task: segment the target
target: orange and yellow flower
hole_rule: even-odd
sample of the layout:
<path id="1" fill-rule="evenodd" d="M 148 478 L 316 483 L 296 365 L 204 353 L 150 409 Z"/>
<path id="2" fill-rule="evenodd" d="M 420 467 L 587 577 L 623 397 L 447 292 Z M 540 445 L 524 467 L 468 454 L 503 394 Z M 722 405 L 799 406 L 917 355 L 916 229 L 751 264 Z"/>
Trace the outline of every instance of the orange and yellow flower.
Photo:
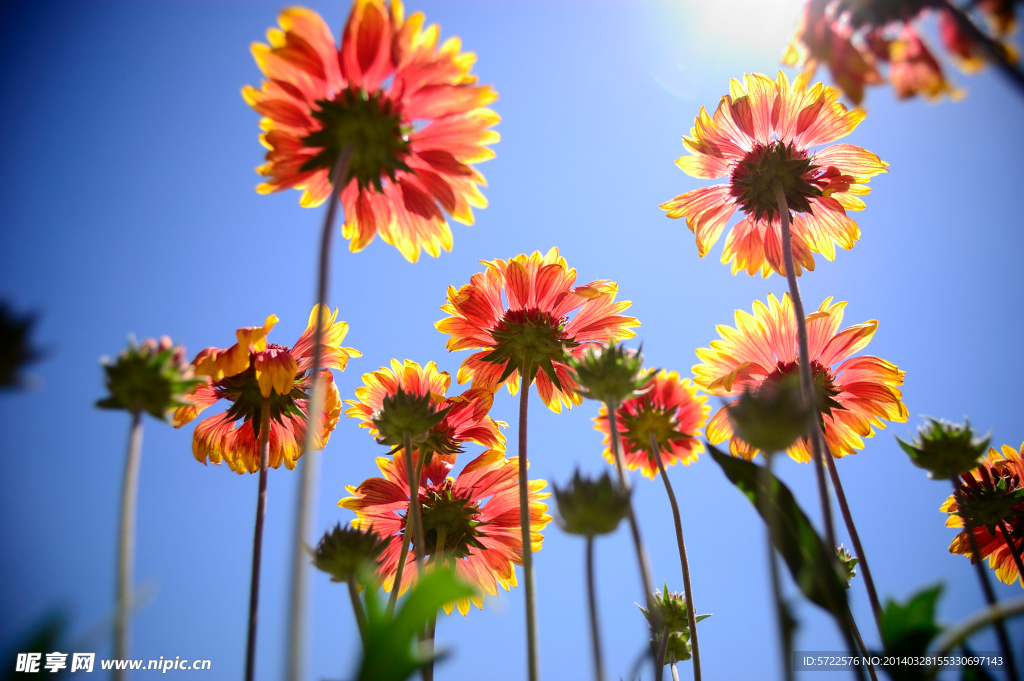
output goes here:
<path id="1" fill-rule="evenodd" d="M 441 309 L 450 315 L 435 324 L 439 331 L 452 335 L 447 342 L 448 350 L 480 349 L 463 361 L 456 377 L 460 384 L 472 380 L 472 386 L 496 391 L 504 383 L 513 395 L 519 390 L 519 370 L 525 361 L 531 365 L 531 382 L 535 376 L 539 395 L 546 405 L 555 412 L 582 403 L 577 384 L 565 362 L 567 352 L 579 357 L 593 343 L 610 343 L 633 337 L 638 320 L 618 314 L 632 306 L 628 301 L 616 302 L 617 285 L 604 279 L 575 287 L 576 270 L 569 267 L 555 247 L 546 254 L 519 255 L 509 260 L 480 261 L 487 270 L 472 276 L 468 285 L 448 288 L 447 303 Z"/>
<path id="2" fill-rule="evenodd" d="M 846 213 L 863 209 L 869 178 L 886 171 L 887 164 L 872 153 L 850 144 L 834 144 L 815 151 L 811 148 L 833 142 L 851 133 L 865 116 L 862 110 L 849 111 L 838 99 L 839 91 L 819 83 L 808 89 L 806 74 L 791 83 L 781 71 L 776 80 L 760 74 L 746 75 L 743 82 L 734 79 L 712 118 L 702 107 L 689 136 L 683 136 L 683 145 L 693 153 L 675 161 L 686 174 L 703 179 L 728 178 L 728 183 L 689 191 L 661 205 L 670 218 L 686 218 L 687 227 L 694 232 L 699 255 L 703 258 L 719 238 L 732 214 L 738 209 L 744 216 L 727 234 L 721 262 L 731 263 L 734 274 L 742 270 L 767 277 L 773 272 L 784 274 L 781 223 L 775 187 L 782 186 L 790 213 L 794 213 L 791 227 L 793 260 L 797 276 L 805 269 L 814 270 L 813 252 L 833 261 L 838 246 L 849 251 L 860 237 L 859 227 Z"/>
<path id="3" fill-rule="evenodd" d="M 879 322 L 874 320 L 839 330 L 846 302 L 834 303 L 828 297 L 816 311 L 806 317 L 811 370 L 815 387 L 815 400 L 826 441 L 834 457 L 840 458 L 863 448 L 863 438 L 873 437 L 875 428 L 885 428 L 885 421 L 906 422 L 908 414 L 898 386 L 902 385 L 905 373 L 889 362 L 873 356 L 853 356 L 870 342 Z M 734 398 L 747 390 L 755 393 L 765 384 L 799 372 L 798 332 L 793 308 L 788 293 L 780 301 L 770 294 L 766 305 L 756 300 L 752 314 L 736 310 L 736 328 L 721 325 L 717 329 L 722 339 L 710 342 L 710 347 L 696 350 L 702 363 L 693 367 L 695 383 L 711 395 Z M 731 454 L 750 460 L 760 451 L 735 436 L 725 407 L 721 407 L 708 424 L 705 435 L 713 445 L 728 440 Z M 786 450 L 790 457 L 800 462 L 811 460 L 807 439 L 800 438 Z"/>
<path id="4" fill-rule="evenodd" d="M 373 415 L 380 410 L 386 398 L 394 395 L 401 389 L 416 395 L 429 395 L 438 411 L 452 407 L 442 421 L 432 429 L 425 442 L 416 449 L 428 448 L 432 453 L 455 454 L 463 451 L 464 442 L 473 442 L 497 451 L 506 451 L 505 437 L 499 430 L 508 424 L 496 421 L 487 415 L 493 403 L 494 391 L 483 388 L 472 388 L 459 395 L 445 397 L 452 380 L 448 372 L 439 372 L 436 364 L 432 361 L 421 367 L 417 362 L 392 360 L 390 368 L 385 367 L 363 375 L 364 385 L 356 389 L 357 400 L 345 400 L 350 407 L 344 414 L 360 420 L 360 427 L 369 429 L 370 434 L 376 436 L 377 431 L 373 423 Z"/>
<path id="5" fill-rule="evenodd" d="M 267 147 L 266 163 L 256 170 L 268 180 L 256 188 L 262 194 L 294 188 L 302 191 L 301 206 L 318 206 L 332 194 L 332 170 L 345 148 L 352 149 L 348 182 L 340 194 L 346 217 L 343 232 L 353 252 L 364 249 L 378 233 L 385 242 L 397 247 L 405 258 L 415 263 L 422 249 L 435 258 L 452 247 L 452 234 L 443 212 L 462 224 L 473 224 L 472 207 L 483 208 L 488 204 L 478 187 L 487 183 L 472 165 L 494 157 L 488 146 L 500 138 L 492 128 L 500 118 L 486 107 L 498 97 L 492 87 L 477 85 L 477 76 L 470 74 L 476 55 L 462 52 L 460 39 L 452 37 L 438 46 L 439 30 L 435 24 L 424 28 L 424 16 L 418 12 L 406 18 L 400 0 L 355 0 L 338 49 L 330 30 L 319 15 L 309 9 L 289 8 L 279 15 L 280 27 L 268 30 L 268 44 L 254 43 L 251 50 L 265 78 L 260 89 L 245 86 L 242 96 L 263 117 L 261 142 Z"/>
<path id="6" fill-rule="evenodd" d="M 1005 444 L 1000 452 L 991 447 L 987 457 L 983 458 L 977 468 L 962 476 L 964 495 L 971 495 L 986 488 L 991 491 L 993 482 L 1003 478 L 1007 480 L 1002 494 L 1012 494 L 1024 488 L 1024 444 L 1019 451 Z M 1007 585 L 1018 581 L 1024 588 L 1024 576 L 1019 573 L 1006 538 L 1000 529 L 994 528 L 994 533 L 990 533 L 989 528 L 982 525 L 972 528 L 982 558 L 988 558 L 989 567 L 994 570 L 998 579 Z M 1019 554 L 1024 552 L 1024 501 L 1013 506 L 1003 519 Z M 962 530 L 953 540 L 949 548 L 950 552 L 970 557 L 973 565 L 978 559 L 972 553 L 966 530 Z M 964 528 L 963 518 L 956 514 L 958 507 L 955 497 L 950 495 L 940 509 L 949 514 L 946 523 L 947 527 Z"/>
<path id="7" fill-rule="evenodd" d="M 516 584 L 514 565 L 522 565 L 522 539 L 520 521 L 518 458 L 506 459 L 502 450 L 488 450 L 467 464 L 455 479 L 447 476 L 455 464 L 456 454 L 436 454 L 424 468 L 419 490 L 425 545 L 422 552 L 435 565 L 438 545 L 443 547 L 442 565 L 453 567 L 460 579 L 486 594 L 497 595 L 497 583 L 507 590 Z M 384 477 L 367 479 L 357 487 L 346 487 L 351 496 L 341 500 L 338 505 L 355 511 L 358 517 L 351 525 L 360 529 L 373 531 L 389 542 L 376 569 L 385 591 L 391 591 L 394 585 L 410 499 L 410 492 L 403 452 L 398 452 L 392 457 L 381 457 L 376 460 Z M 551 519 L 542 500 L 548 497 L 543 480 L 529 481 L 531 551 L 540 551 L 543 541 L 542 530 Z M 416 577 L 416 569 L 405 568 L 398 594 L 404 593 Z M 457 601 L 458 610 L 465 615 L 470 610 L 470 601 L 482 609 L 483 596 Z M 415 548 L 411 540 L 407 557 L 409 566 L 415 561 Z M 455 603 L 444 608 L 450 614 Z"/>
<path id="8" fill-rule="evenodd" d="M 626 400 L 616 411 L 617 425 L 625 461 L 630 471 L 639 468 L 645 477 L 652 479 L 659 473 L 650 441 L 652 433 L 658 444 L 658 449 L 664 466 L 680 463 L 687 465 L 697 460 L 699 453 L 704 452 L 704 445 L 698 438 L 699 432 L 706 422 L 711 410 L 706 398 L 689 379 L 681 379 L 677 372 L 669 372 L 663 369 L 658 372 L 649 390 L 642 395 Z M 594 419 L 595 429 L 604 434 L 604 458 L 611 464 L 616 463 L 611 447 L 611 433 L 606 405 L 601 405 L 599 416 Z"/>
<path id="9" fill-rule="evenodd" d="M 238 474 L 260 470 L 258 443 L 262 408 L 270 406 L 270 467 L 277 468 L 282 464 L 293 470 L 302 452 L 305 435 L 318 310 L 323 317 L 324 339 L 320 383 L 326 392 L 315 445 L 318 450 L 325 446 L 339 419 L 341 411 L 341 401 L 330 369 L 344 370 L 350 357 L 358 357 L 362 353 L 340 345 L 349 328 L 346 322 L 336 322 L 337 310 L 331 315 L 326 307 L 316 306 L 311 313 L 307 328 L 292 348 L 266 342 L 267 336 L 279 319 L 270 315 L 262 327 L 246 327 L 236 330 L 237 343 L 228 349 L 207 348 L 198 353 L 192 363 L 195 375 L 204 379 L 186 398 L 191 404 L 177 408 L 172 422 L 177 429 L 194 420 L 201 411 L 223 399 L 230 405 L 227 411 L 202 421 L 195 428 L 192 447 L 195 458 L 205 464 L 207 460 L 218 465 L 223 461 Z"/>

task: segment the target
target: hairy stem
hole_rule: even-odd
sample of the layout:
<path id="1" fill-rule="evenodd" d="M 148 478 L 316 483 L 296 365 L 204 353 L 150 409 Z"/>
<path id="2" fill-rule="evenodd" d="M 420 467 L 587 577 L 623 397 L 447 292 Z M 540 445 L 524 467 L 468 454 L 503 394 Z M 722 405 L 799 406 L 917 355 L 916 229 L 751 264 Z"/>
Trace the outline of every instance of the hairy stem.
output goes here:
<path id="1" fill-rule="evenodd" d="M 269 463 L 270 437 L 270 403 L 268 398 L 264 398 L 260 414 L 259 450 L 260 454 L 259 484 L 254 536 L 248 630 L 245 679 L 249 681 L 253 681 L 255 674 L 259 589 L 261 567 L 263 532 L 267 492 L 267 471 Z"/>
<path id="2" fill-rule="evenodd" d="M 141 407 L 136 406 L 132 411 L 132 415 L 122 493 L 118 553 L 116 587 L 116 608 L 114 634 L 115 642 L 115 658 L 124 659 L 128 657 L 129 635 L 129 620 L 132 603 L 134 552 L 136 528 L 138 482 L 140 470 L 143 429 Z M 114 681 L 121 681 L 127 677 L 126 670 L 114 670 Z"/>
<path id="3" fill-rule="evenodd" d="M 595 681 L 605 681 L 604 673 L 597 607 L 594 568 L 594 537 L 589 535 L 586 538 L 586 550 L 585 555 L 588 607 L 592 644 Z"/>
<path id="4" fill-rule="evenodd" d="M 319 432 L 323 398 L 319 377 L 323 356 L 323 314 L 318 314 L 307 410 L 307 426 L 303 449 L 304 454 L 299 461 L 300 479 L 294 534 L 289 612 L 287 681 L 301 681 L 305 674 L 307 627 L 307 605 L 309 585 L 309 558 L 308 549 L 313 529 L 318 483 L 318 461 L 316 449 L 316 439 Z M 348 181 L 350 164 L 354 148 L 348 145 L 341 153 L 333 170 L 335 181 L 331 195 L 327 201 L 327 208 L 321 234 L 316 302 L 326 308 L 330 268 L 330 250 L 340 193 Z"/>
<path id="5" fill-rule="evenodd" d="M 528 681 L 538 681 L 540 676 L 539 669 L 535 590 L 533 566 L 530 511 L 529 506 L 529 484 L 527 450 L 528 400 L 531 383 L 528 364 L 521 372 L 518 455 L 520 516 L 525 595 L 526 601 L 526 621 L 528 668 Z"/>
<path id="6" fill-rule="evenodd" d="M 649 435 L 652 452 L 669 498 L 674 520 L 677 544 L 679 553 L 687 607 L 687 614 L 692 650 L 694 681 L 702 681 L 695 609 L 692 593 L 690 573 L 684 540 L 680 514 L 676 498 L 664 465 L 656 437 L 653 432 Z"/>

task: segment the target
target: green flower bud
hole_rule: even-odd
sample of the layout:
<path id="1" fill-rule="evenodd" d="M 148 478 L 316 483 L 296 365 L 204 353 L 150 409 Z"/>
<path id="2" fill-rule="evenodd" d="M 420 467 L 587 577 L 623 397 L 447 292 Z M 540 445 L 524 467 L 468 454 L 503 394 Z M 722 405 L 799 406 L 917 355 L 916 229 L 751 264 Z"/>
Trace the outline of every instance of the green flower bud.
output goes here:
<path id="1" fill-rule="evenodd" d="M 581 387 L 580 394 L 584 397 L 618 405 L 631 398 L 641 395 L 649 390 L 657 372 L 645 372 L 643 368 L 643 356 L 641 350 L 631 350 L 620 344 L 603 345 L 593 344 L 587 348 L 579 359 L 573 358 L 568 363 Z"/>
<path id="2" fill-rule="evenodd" d="M 688 632 L 676 633 L 670 634 L 665 659 L 665 664 L 669 665 L 675 662 L 688 661 L 691 657 L 691 645 L 689 642 L 689 633 Z M 660 647 L 660 637 L 657 637 L 654 642 Z"/>
<path id="3" fill-rule="evenodd" d="M 677 662 L 690 659 L 690 636 L 688 614 L 688 603 L 682 594 L 675 592 L 669 592 L 665 583 L 662 592 L 653 592 L 654 607 L 660 611 L 661 615 L 660 627 L 669 633 L 669 638 L 666 656 L 666 665 L 673 659 Z M 640 605 L 641 610 L 648 621 L 649 625 L 654 626 L 651 613 Z M 662 639 L 658 632 L 654 632 L 653 640 L 659 647 Z M 694 621 L 699 622 L 712 615 L 697 615 Z"/>
<path id="4" fill-rule="evenodd" d="M 431 430 L 443 420 L 452 406 L 438 411 L 429 394 L 417 395 L 399 388 L 396 393 L 385 398 L 380 408 L 372 417 L 372 422 L 379 432 L 377 443 L 393 447 L 402 447 L 407 434 L 414 445 L 423 443 L 427 438 Z"/>
<path id="5" fill-rule="evenodd" d="M 990 534 L 996 535 L 996 527 L 1003 521 L 1007 521 L 1024 516 L 1024 511 L 1015 508 L 1024 503 L 1024 489 L 1018 476 L 1006 470 L 1001 471 L 1003 475 L 997 475 L 997 470 L 982 465 L 976 472 L 981 479 L 974 475 L 962 475 L 961 495 L 962 503 L 957 504 L 956 514 L 975 527 L 985 526 Z"/>
<path id="6" fill-rule="evenodd" d="M 845 579 L 845 585 L 848 589 L 852 580 L 856 573 L 855 565 L 860 561 L 855 557 L 841 544 L 836 550 L 842 575 Z"/>
<path id="7" fill-rule="evenodd" d="M 30 342 L 30 335 L 36 319 L 33 315 L 17 316 L 7 304 L 0 302 L 0 388 L 16 388 L 22 386 L 24 382 L 20 374 L 24 366 L 40 358 L 41 354 Z"/>
<path id="8" fill-rule="evenodd" d="M 314 550 L 312 564 L 317 568 L 329 574 L 333 582 L 349 582 L 353 580 L 363 585 L 372 580 L 372 573 L 379 557 L 387 547 L 387 541 L 375 534 L 372 530 L 363 531 L 347 525 L 343 527 L 339 523 L 334 529 L 325 533 Z"/>
<path id="9" fill-rule="evenodd" d="M 558 523 L 568 533 L 591 537 L 613 532 L 629 510 L 630 492 L 622 489 L 614 483 L 606 471 L 598 480 L 583 478 L 577 469 L 569 485 L 561 489 L 553 485 L 558 509 Z"/>
<path id="10" fill-rule="evenodd" d="M 766 453 L 783 451 L 807 431 L 810 415 L 802 398 L 798 374 L 788 374 L 777 380 L 765 382 L 757 392 L 747 391 L 737 400 L 727 407 L 729 417 L 736 435 L 749 444 Z"/>
<path id="11" fill-rule="evenodd" d="M 987 449 L 991 438 L 987 437 L 982 440 L 975 438 L 967 420 L 961 425 L 928 417 L 928 423 L 920 427 L 914 440 L 909 443 L 897 438 L 899 445 L 910 457 L 914 465 L 929 471 L 929 477 L 933 479 L 946 480 L 967 472 L 978 466 L 979 459 Z"/>
<path id="12" fill-rule="evenodd" d="M 174 346 L 169 338 L 165 336 L 158 342 L 151 338 L 140 345 L 129 338 L 129 347 L 119 355 L 115 361 L 103 360 L 107 388 L 109 396 L 96 402 L 97 407 L 107 409 L 120 409 L 130 411 L 143 410 L 157 418 L 166 420 L 172 410 L 188 404 L 185 394 L 200 382 L 193 378 L 192 368 L 185 358 L 185 349 L 181 346 Z"/>

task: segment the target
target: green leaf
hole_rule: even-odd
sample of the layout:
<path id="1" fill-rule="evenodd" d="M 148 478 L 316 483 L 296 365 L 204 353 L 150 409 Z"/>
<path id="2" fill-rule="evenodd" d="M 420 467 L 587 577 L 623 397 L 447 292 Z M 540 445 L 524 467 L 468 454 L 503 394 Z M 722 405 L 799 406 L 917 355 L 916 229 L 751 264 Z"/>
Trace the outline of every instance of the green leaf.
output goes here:
<path id="1" fill-rule="evenodd" d="M 376 595 L 367 591 L 365 597 L 367 608 L 367 624 L 365 634 L 364 653 L 357 676 L 357 681 L 403 681 L 413 675 L 420 667 L 433 659 L 439 659 L 444 653 L 427 655 L 414 644 L 417 635 L 442 606 L 458 599 L 472 596 L 476 591 L 457 580 L 453 570 L 438 569 L 425 574 L 411 589 L 402 605 L 392 618 L 387 615 Z"/>
<path id="2" fill-rule="evenodd" d="M 775 527 L 771 533 L 772 542 L 786 564 L 795 582 L 806 597 L 834 616 L 842 632 L 847 632 L 847 606 L 845 580 L 838 572 L 835 556 L 835 548 L 826 545 L 798 505 L 789 489 L 777 478 L 758 465 L 723 453 L 709 443 L 709 452 L 731 482 L 745 494 L 767 523 L 766 509 L 774 508 Z M 762 484 L 766 473 L 770 481 L 768 485 Z M 764 487 L 768 487 L 772 490 L 770 495 Z"/>
<path id="3" fill-rule="evenodd" d="M 941 632 L 941 628 L 934 622 L 936 602 L 944 587 L 940 584 L 915 594 L 905 605 L 888 599 L 882 614 L 880 632 L 886 655 L 897 656 L 921 656 L 926 654 L 929 644 Z M 925 666 L 902 666 L 885 667 L 892 681 L 917 681 L 925 678 Z"/>

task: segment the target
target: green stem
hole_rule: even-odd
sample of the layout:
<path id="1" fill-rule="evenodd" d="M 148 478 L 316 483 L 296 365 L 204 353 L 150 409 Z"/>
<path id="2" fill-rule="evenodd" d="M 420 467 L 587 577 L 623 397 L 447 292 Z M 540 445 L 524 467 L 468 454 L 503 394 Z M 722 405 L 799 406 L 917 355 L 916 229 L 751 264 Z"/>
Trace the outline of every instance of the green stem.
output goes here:
<path id="1" fill-rule="evenodd" d="M 434 667 L 434 657 L 433 652 L 435 648 L 434 643 L 436 628 L 437 614 L 436 612 L 428 619 L 427 632 L 425 639 L 428 648 L 428 655 L 430 659 L 425 669 L 425 675 L 426 681 L 433 681 Z M 444 566 L 444 554 L 446 543 L 447 526 L 441 524 L 437 529 L 437 539 L 435 547 L 433 565 L 432 569 L 435 570 Z"/>
<path id="2" fill-rule="evenodd" d="M 361 642 L 365 645 L 366 616 L 361 602 L 359 598 L 358 590 L 354 578 L 347 581 L 348 590 L 360 636 Z"/>
<path id="3" fill-rule="evenodd" d="M 259 450 L 260 454 L 260 462 L 258 496 L 254 535 L 247 647 L 245 681 L 253 681 L 255 674 L 259 589 L 261 566 L 263 534 L 267 492 L 267 473 L 269 462 L 270 438 L 270 400 L 264 397 L 260 414 Z"/>
<path id="4" fill-rule="evenodd" d="M 679 676 L 675 661 L 673 660 L 670 665 L 671 676 L 673 681 L 679 681 Z"/>
<path id="5" fill-rule="evenodd" d="M 621 447 L 617 421 L 617 404 L 606 402 L 612 443 L 612 449 L 619 481 L 620 488 L 630 494 L 627 510 L 627 517 L 638 562 L 641 579 L 648 611 L 651 615 L 651 630 L 657 632 L 661 630 L 661 613 L 655 602 L 653 585 L 647 552 L 641 537 L 632 502 L 630 484 Z M 659 656 L 655 636 L 651 643 L 651 655 L 656 681 L 661 681 L 663 676 L 663 667 L 658 664 Z"/>
<path id="6" fill-rule="evenodd" d="M 878 681 L 875 668 L 871 661 L 871 654 L 864 642 L 862 638 L 851 611 L 847 607 L 848 623 L 859 648 L 862 658 L 866 660 L 868 670 L 871 681 Z"/>
<path id="7" fill-rule="evenodd" d="M 812 451 L 826 540 L 831 547 L 836 547 L 834 527 L 831 508 L 825 475 L 824 456 L 820 445 L 818 420 L 819 416 L 816 408 L 815 391 L 811 372 L 806 317 L 797 281 L 792 251 L 792 241 L 790 225 L 790 215 L 785 193 L 780 183 L 776 180 L 774 187 L 781 222 L 782 244 L 785 271 L 798 332 L 800 373 L 802 393 L 806 404 L 811 406 L 807 436 Z"/>
<path id="8" fill-rule="evenodd" d="M 676 537 L 687 604 L 687 614 L 692 652 L 694 681 L 702 681 L 695 609 L 692 594 L 689 566 L 685 546 L 680 514 L 676 498 L 660 453 L 660 449 L 653 431 L 650 435 L 650 442 L 653 455 L 670 501 L 675 527 Z"/>
<path id="9" fill-rule="evenodd" d="M 403 578 L 411 536 L 411 519 L 407 510 L 406 525 L 402 532 L 401 551 L 399 558 L 394 581 L 386 608 L 386 612 L 389 618 L 393 615 Z"/>
<path id="10" fill-rule="evenodd" d="M 519 496 L 525 595 L 526 601 L 526 613 L 528 668 L 528 681 L 539 681 L 539 657 L 537 633 L 535 591 L 533 568 L 530 509 L 529 508 L 529 486 L 527 448 L 528 398 L 531 383 L 529 370 L 521 370 L 518 458 L 519 480 Z"/>
<path id="11" fill-rule="evenodd" d="M 323 357 L 323 336 L 324 332 L 322 315 L 318 314 L 307 410 L 307 426 L 303 447 L 303 455 L 299 460 L 300 478 L 294 533 L 289 611 L 287 666 L 287 678 L 291 681 L 299 681 L 305 677 L 307 630 L 307 606 L 309 586 L 309 549 L 315 516 L 318 481 L 318 459 L 315 445 L 324 398 L 320 387 L 319 372 Z M 350 165 L 354 147 L 348 145 L 339 156 L 334 168 L 333 178 L 345 178 L 335 182 L 328 203 L 321 234 L 317 288 L 317 304 L 327 308 L 331 245 L 339 197 L 348 180 Z"/>
<path id="12" fill-rule="evenodd" d="M 663 669 L 665 665 L 668 648 L 671 632 L 668 626 L 665 626 L 661 637 L 656 660 L 656 668 Z"/>
<path id="13" fill-rule="evenodd" d="M 594 537 L 589 534 L 586 538 L 586 547 L 585 558 L 588 604 L 593 654 L 594 672 L 596 681 L 605 681 L 599 627 L 594 571 Z"/>
<path id="14" fill-rule="evenodd" d="M 140 471 L 143 429 L 141 408 L 137 407 L 131 411 L 132 416 L 122 492 L 116 586 L 116 609 L 114 635 L 115 641 L 115 658 L 124 659 L 128 658 L 129 632 L 129 619 L 132 606 L 132 592 L 137 509 L 138 484 Z M 114 670 L 114 681 L 120 681 L 128 677 L 124 670 Z"/>
<path id="15" fill-rule="evenodd" d="M 422 563 L 425 553 L 425 542 L 421 514 L 421 502 L 419 493 L 420 479 L 423 467 L 422 455 L 416 455 L 417 460 L 414 467 L 413 460 L 414 454 L 412 448 L 411 435 L 405 434 L 403 453 L 405 460 L 406 471 L 410 492 L 410 502 L 408 516 L 411 521 L 414 538 L 413 543 L 414 557 L 418 575 L 422 572 L 423 567 Z"/>
<path id="16" fill-rule="evenodd" d="M 957 625 L 946 630 L 939 638 L 936 644 L 936 653 L 931 657 L 944 657 L 974 633 L 996 622 L 1002 622 L 1006 619 L 1015 616 L 1024 615 L 1024 599 L 1018 599 L 1013 601 L 990 606 L 976 613 Z M 927 679 L 934 679 L 940 668 L 933 666 L 927 670 Z"/>

